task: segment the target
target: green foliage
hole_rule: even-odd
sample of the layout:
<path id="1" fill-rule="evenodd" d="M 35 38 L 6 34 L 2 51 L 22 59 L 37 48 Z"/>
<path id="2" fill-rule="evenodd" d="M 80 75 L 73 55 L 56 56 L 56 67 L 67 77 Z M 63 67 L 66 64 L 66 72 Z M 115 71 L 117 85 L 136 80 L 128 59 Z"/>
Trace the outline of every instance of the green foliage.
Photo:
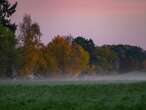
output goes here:
<path id="1" fill-rule="evenodd" d="M 4 27 L 0 25 L 0 75 L 5 76 L 12 76 L 13 70 L 14 70 L 15 62 L 16 51 L 15 49 L 16 41 L 14 33 L 10 31 L 7 27 Z"/>
<path id="2" fill-rule="evenodd" d="M 16 47 L 15 49 L 16 44 L 16 40 L 15 35 L 14 33 L 16 29 L 16 25 L 15 24 L 11 24 L 11 22 L 10 17 L 14 14 L 16 10 L 15 9 L 17 5 L 17 2 L 13 5 L 10 4 L 8 0 L 0 0 L 0 76 L 13 76 L 13 73 L 15 69 L 16 64 L 15 60 L 16 62 Z"/>
<path id="3" fill-rule="evenodd" d="M 97 47 L 96 50 L 96 56 L 98 60 L 96 61 L 98 61 L 96 65 L 100 66 L 101 67 L 103 71 L 107 71 L 107 72 L 115 70 L 115 66 L 114 63 L 117 59 L 118 58 L 116 54 L 113 50 L 108 47 Z"/>

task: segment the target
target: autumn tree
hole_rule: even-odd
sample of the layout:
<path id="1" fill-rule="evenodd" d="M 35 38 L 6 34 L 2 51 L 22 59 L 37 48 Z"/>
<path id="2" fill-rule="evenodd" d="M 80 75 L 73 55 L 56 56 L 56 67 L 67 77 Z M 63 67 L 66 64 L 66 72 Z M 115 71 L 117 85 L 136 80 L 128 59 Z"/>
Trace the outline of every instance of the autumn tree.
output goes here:
<path id="1" fill-rule="evenodd" d="M 38 24 L 39 23 L 33 23 L 31 17 L 29 15 L 25 15 L 21 24 L 20 25 L 20 30 L 19 39 L 20 49 L 21 47 L 23 51 L 21 51 L 22 56 L 21 61 L 22 59 L 21 64 L 22 62 L 21 66 L 22 65 L 21 69 L 21 73 L 25 74 L 23 75 L 34 74 L 32 73 L 36 71 L 35 70 L 37 63 L 40 54 L 39 53 L 40 35 L 41 36 L 40 28 Z"/>
<path id="2" fill-rule="evenodd" d="M 92 39 L 87 39 L 83 37 L 79 37 L 81 36 L 78 37 L 73 40 L 73 43 L 80 45 L 81 47 L 89 53 L 90 57 L 90 62 L 89 60 L 90 65 L 91 65 L 95 64 L 97 59 L 96 60 L 95 51 L 95 45 Z"/>
<path id="3" fill-rule="evenodd" d="M 70 65 L 72 70 L 71 70 L 73 74 L 74 72 L 75 76 L 79 76 L 81 72 L 85 72 L 89 65 L 89 63 L 90 57 L 88 52 L 86 51 L 80 46 L 76 44 L 72 44 L 71 49 L 72 47 L 71 58 L 69 61 L 69 63 L 72 65 Z"/>
<path id="4" fill-rule="evenodd" d="M 65 38 L 67 37 L 61 36 L 56 36 L 48 45 L 48 53 L 49 51 L 51 55 L 55 57 L 54 58 L 56 62 L 58 69 L 58 73 L 60 73 L 62 75 L 75 75 L 79 74 L 82 69 L 85 68 L 85 67 L 88 63 L 89 57 L 88 53 L 82 48 L 78 45 L 74 45 Z"/>
<path id="5" fill-rule="evenodd" d="M 52 53 L 51 55 L 50 50 L 49 52 L 46 46 L 45 46 L 41 43 L 40 45 L 39 43 L 39 48 L 37 49 L 39 49 L 38 53 L 37 53 L 39 57 L 37 61 L 37 64 L 35 68 L 35 75 L 46 76 L 53 76 L 53 74 L 57 72 L 58 68 L 57 67 L 56 61 L 55 60 L 53 55 L 52 57 Z"/>

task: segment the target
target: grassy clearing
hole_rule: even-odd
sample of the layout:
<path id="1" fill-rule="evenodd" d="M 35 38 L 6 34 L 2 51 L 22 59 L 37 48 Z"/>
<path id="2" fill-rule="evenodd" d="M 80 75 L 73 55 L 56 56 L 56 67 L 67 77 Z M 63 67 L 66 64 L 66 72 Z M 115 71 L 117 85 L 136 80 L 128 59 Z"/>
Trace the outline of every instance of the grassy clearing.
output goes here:
<path id="1" fill-rule="evenodd" d="M 36 85 L 16 84 L 10 84 L 12 85 L 4 84 L 0 84 L 0 110 L 146 110 L 146 83 L 136 83 L 134 84 L 99 84 L 101 85 L 95 84 L 89 84 L 82 85 L 84 84 L 74 85 Z"/>

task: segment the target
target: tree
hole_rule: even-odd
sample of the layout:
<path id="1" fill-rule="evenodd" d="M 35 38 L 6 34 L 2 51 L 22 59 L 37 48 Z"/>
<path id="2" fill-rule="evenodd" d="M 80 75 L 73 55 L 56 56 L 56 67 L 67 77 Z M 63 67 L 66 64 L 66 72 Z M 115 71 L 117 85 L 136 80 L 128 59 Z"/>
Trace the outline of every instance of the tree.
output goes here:
<path id="1" fill-rule="evenodd" d="M 1 73 L 3 73 L 3 76 L 12 76 L 13 74 L 14 66 L 15 68 L 16 51 L 15 47 L 17 42 L 16 41 L 15 35 L 14 33 L 16 29 L 16 25 L 15 24 L 11 24 L 11 22 L 10 17 L 14 14 L 16 10 L 15 10 L 17 5 L 17 1 L 15 4 L 11 5 L 8 0 L 0 0 L 0 65 Z"/>
<path id="2" fill-rule="evenodd" d="M 37 61 L 37 65 L 36 66 L 35 71 L 37 74 L 35 75 L 48 76 L 53 76 L 54 74 L 55 73 L 56 73 L 58 69 L 57 66 L 56 62 L 54 58 L 55 57 L 51 55 L 47 48 L 47 47 L 42 44 L 40 44 L 39 48 L 39 52 L 37 53 L 39 57 Z"/>
<path id="3" fill-rule="evenodd" d="M 22 62 L 21 74 L 22 72 L 24 75 L 28 75 L 33 74 L 34 71 L 35 73 L 35 69 L 37 65 L 37 63 L 40 57 L 38 56 L 40 55 L 39 52 L 40 36 L 41 36 L 40 28 L 38 24 L 39 23 L 33 23 L 31 17 L 29 15 L 25 15 L 23 19 L 23 21 L 20 25 L 19 44 L 20 43 L 22 50 L 23 50 L 21 54 L 22 54 L 23 57 L 21 62 Z"/>
<path id="4" fill-rule="evenodd" d="M 126 45 L 113 45 L 111 46 L 110 46 L 115 53 L 116 51 L 116 53 L 118 56 L 119 62 L 118 60 L 119 64 L 119 72 L 126 72 L 135 70 L 139 70 L 143 69 L 143 62 L 145 61 L 146 57 L 145 52 L 142 48 L 134 46 Z"/>
<path id="5" fill-rule="evenodd" d="M 14 32 L 16 29 L 16 25 L 12 23 L 11 22 L 10 17 L 15 13 L 17 5 L 17 2 L 14 4 L 12 6 L 8 0 L 0 0 L 0 25 L 2 25 L 9 28 L 10 30 Z"/>
<path id="6" fill-rule="evenodd" d="M 90 63 L 89 61 L 90 65 L 91 65 L 95 64 L 97 60 L 95 54 L 95 45 L 92 39 L 89 39 L 89 40 L 82 37 L 78 37 L 74 39 L 73 42 L 74 43 L 79 45 L 85 50 L 89 53 L 90 57 Z"/>
<path id="7" fill-rule="evenodd" d="M 23 47 L 32 46 L 37 46 L 38 43 L 39 45 L 41 33 L 40 30 L 40 28 L 38 23 L 32 23 L 32 20 L 30 15 L 25 15 L 23 19 L 22 23 L 20 23 L 20 25 L 19 30 L 20 28 L 19 41 L 20 45 L 25 46 Z"/>
<path id="8" fill-rule="evenodd" d="M 53 56 L 54 56 L 58 69 L 58 73 L 60 73 L 60 75 L 71 75 L 78 76 L 83 69 L 87 66 L 89 60 L 89 56 L 87 52 L 82 48 L 78 45 L 77 44 L 73 44 L 67 39 L 69 38 L 65 39 L 67 38 L 63 36 L 58 36 L 54 38 L 48 45 L 48 52 Z"/>
<path id="9" fill-rule="evenodd" d="M 13 72 L 15 64 L 16 48 L 15 50 L 16 41 L 14 33 L 9 29 L 6 27 L 0 25 L 0 72 L 2 76 L 7 76 L 11 77 L 13 74 Z"/>
<path id="10" fill-rule="evenodd" d="M 86 51 L 80 46 L 76 44 L 72 44 L 71 61 L 70 59 L 69 62 L 70 64 L 71 62 L 71 68 L 72 66 L 71 70 L 72 68 L 72 73 L 74 73 L 76 77 L 80 75 L 81 72 L 85 72 L 87 70 L 90 58 L 89 53 Z"/>
<path id="11" fill-rule="evenodd" d="M 114 64 L 117 59 L 118 58 L 116 54 L 110 47 L 106 46 L 101 46 L 103 47 L 96 47 L 96 56 L 98 60 L 98 63 L 96 65 L 101 67 L 102 69 L 102 71 L 107 71 L 107 72 L 111 71 L 116 70 L 116 68 Z"/>

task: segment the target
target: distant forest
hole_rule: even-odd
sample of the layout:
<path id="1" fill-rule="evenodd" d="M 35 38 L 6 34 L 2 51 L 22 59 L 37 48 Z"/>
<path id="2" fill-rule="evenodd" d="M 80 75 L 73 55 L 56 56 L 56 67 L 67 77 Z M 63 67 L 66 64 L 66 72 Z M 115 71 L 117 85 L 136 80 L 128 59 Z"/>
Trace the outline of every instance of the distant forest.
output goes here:
<path id="1" fill-rule="evenodd" d="M 21 76 L 23 77 L 31 75 L 40 76 L 48 76 L 52 77 L 59 76 L 64 76 L 64 75 L 77 77 L 83 75 L 93 75 L 101 73 L 105 73 L 109 74 L 114 72 L 119 74 L 132 71 L 146 71 L 146 51 L 140 47 L 127 45 L 109 45 L 97 46 L 92 39 L 87 39 L 81 36 L 76 37 L 70 36 L 62 36 L 58 35 L 53 38 L 46 46 L 41 41 L 41 33 L 39 23 L 33 22 L 30 15 L 25 15 L 21 23 L 17 26 L 11 22 L 10 17 L 16 12 L 17 2 L 12 4 L 7 0 L 0 0 L 0 77 L 12 77 Z M 17 30 L 18 34 L 15 34 Z"/>

